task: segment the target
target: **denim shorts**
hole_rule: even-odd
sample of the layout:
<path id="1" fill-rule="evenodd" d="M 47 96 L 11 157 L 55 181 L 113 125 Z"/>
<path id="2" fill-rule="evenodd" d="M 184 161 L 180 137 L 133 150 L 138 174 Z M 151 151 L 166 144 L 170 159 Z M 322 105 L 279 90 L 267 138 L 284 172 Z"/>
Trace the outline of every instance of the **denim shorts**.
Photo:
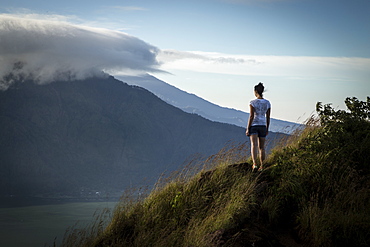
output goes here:
<path id="1" fill-rule="evenodd" d="M 254 125 L 256 126 L 251 126 L 249 130 L 249 134 L 252 135 L 256 135 L 257 133 L 258 137 L 266 137 L 267 131 L 267 127 L 264 125 Z"/>

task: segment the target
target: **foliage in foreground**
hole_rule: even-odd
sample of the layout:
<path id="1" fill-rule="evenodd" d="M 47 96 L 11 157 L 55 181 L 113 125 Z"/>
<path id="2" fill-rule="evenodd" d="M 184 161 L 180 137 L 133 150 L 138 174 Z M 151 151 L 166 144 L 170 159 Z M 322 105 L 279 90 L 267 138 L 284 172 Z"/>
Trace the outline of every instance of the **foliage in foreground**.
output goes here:
<path id="1" fill-rule="evenodd" d="M 146 198 L 134 202 L 123 200 L 116 209 L 108 226 L 85 236 L 87 229 L 68 235 L 64 241 L 64 246 L 288 246 L 293 244 L 297 246 L 370 246 L 370 188 L 369 176 L 370 124 L 370 97 L 365 103 L 353 98 L 347 98 L 346 103 L 349 111 L 336 111 L 329 105 L 317 105 L 318 118 L 310 120 L 303 131 L 290 139 L 288 143 L 277 147 L 269 156 L 266 169 L 260 173 L 255 173 L 250 170 L 250 161 L 242 155 L 248 152 L 244 148 L 234 149 L 218 154 L 205 162 L 205 168 L 194 175 L 188 176 L 184 173 L 152 191 Z"/>

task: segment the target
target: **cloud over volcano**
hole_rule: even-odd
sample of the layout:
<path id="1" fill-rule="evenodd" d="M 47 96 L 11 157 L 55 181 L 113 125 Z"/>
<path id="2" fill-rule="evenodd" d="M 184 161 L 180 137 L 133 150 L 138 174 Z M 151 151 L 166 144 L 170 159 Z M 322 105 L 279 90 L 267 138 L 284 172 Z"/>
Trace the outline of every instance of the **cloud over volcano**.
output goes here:
<path id="1" fill-rule="evenodd" d="M 121 32 L 75 25 L 63 21 L 43 20 L 7 15 L 0 15 L 0 90 L 5 90 L 16 80 L 32 79 L 39 83 L 46 83 L 57 80 L 82 79 L 93 76 L 99 76 L 117 71 L 130 73 L 135 72 L 157 71 L 159 64 L 156 57 L 158 52 L 157 48 L 137 38 Z"/>

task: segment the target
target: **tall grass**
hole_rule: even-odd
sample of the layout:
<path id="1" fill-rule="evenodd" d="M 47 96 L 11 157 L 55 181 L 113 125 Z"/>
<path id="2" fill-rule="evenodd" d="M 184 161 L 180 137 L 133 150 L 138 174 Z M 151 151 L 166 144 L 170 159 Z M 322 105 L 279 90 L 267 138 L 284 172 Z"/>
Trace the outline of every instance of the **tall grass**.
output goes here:
<path id="1" fill-rule="evenodd" d="M 107 223 L 111 218 L 111 210 L 107 208 L 94 212 L 94 219 L 92 223 L 87 226 L 81 227 L 78 226 L 78 222 L 74 225 L 66 229 L 66 230 L 61 246 L 90 246 L 94 242 L 96 237 L 102 234 L 107 225 Z M 53 246 L 56 246 L 55 241 Z"/>
<path id="2" fill-rule="evenodd" d="M 228 166 L 236 160 L 245 159 L 245 146 L 241 145 L 221 151 L 204 162 L 202 170 L 195 175 L 188 177 L 189 171 L 185 170 L 165 184 L 158 185 L 145 199 L 124 210 L 120 209 L 116 211 L 112 221 L 105 231 L 103 235 L 97 238 L 94 246 L 213 246 L 222 241 L 221 236 L 228 229 L 237 228 L 244 219 L 250 217 L 255 205 L 254 189 L 257 183 L 257 177 L 247 171 L 250 167 L 246 164 Z"/>

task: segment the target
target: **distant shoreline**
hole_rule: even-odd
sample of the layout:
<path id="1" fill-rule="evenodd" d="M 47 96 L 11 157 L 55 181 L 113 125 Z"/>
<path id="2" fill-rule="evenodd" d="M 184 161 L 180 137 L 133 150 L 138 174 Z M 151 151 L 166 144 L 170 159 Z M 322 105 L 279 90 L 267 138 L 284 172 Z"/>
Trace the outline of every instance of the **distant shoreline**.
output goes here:
<path id="1" fill-rule="evenodd" d="M 49 205 L 53 205 L 71 203 L 95 202 L 118 202 L 120 198 L 118 197 L 107 198 L 107 197 L 94 198 L 90 197 L 48 197 L 50 198 L 44 197 L 11 197 L 0 197 L 0 208 L 6 208 L 25 207 L 36 206 Z"/>

